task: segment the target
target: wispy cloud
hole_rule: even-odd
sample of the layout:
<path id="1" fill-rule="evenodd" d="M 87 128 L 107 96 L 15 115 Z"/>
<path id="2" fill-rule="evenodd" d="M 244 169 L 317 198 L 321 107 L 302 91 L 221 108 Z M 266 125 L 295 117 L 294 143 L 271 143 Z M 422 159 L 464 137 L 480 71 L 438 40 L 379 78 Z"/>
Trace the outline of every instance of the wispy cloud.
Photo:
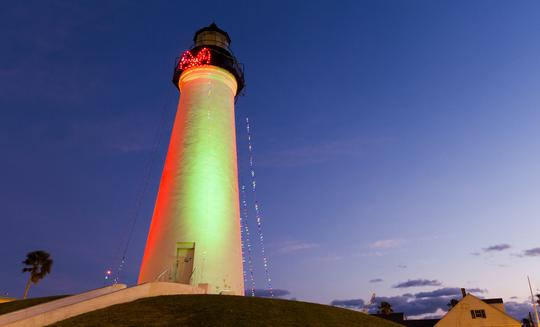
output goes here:
<path id="1" fill-rule="evenodd" d="M 360 309 L 364 307 L 365 303 L 363 299 L 349 299 L 345 300 L 333 300 L 330 305 L 341 307 L 356 309 Z"/>
<path id="2" fill-rule="evenodd" d="M 483 251 L 488 252 L 498 252 L 506 250 L 511 248 L 512 247 L 508 244 L 504 243 L 502 244 L 498 244 L 483 248 Z"/>
<path id="3" fill-rule="evenodd" d="M 360 253 L 360 256 L 363 257 L 379 257 L 385 255 L 381 252 L 377 251 L 370 251 L 366 252 Z"/>
<path id="4" fill-rule="evenodd" d="M 387 142 L 387 139 L 374 139 L 368 140 L 355 137 L 303 145 L 265 154 L 259 156 L 258 165 L 262 166 L 283 167 L 294 167 L 318 164 L 334 160 L 345 157 L 357 156 L 363 153 L 367 147 Z"/>
<path id="5" fill-rule="evenodd" d="M 339 255 L 328 255 L 324 256 L 321 256 L 309 259 L 313 261 L 326 262 L 331 262 L 338 261 L 344 259 L 344 257 Z"/>
<path id="6" fill-rule="evenodd" d="M 522 251 L 524 252 L 519 256 L 526 257 L 533 257 L 540 256 L 540 247 L 535 247 L 537 248 L 533 248 Z"/>
<path id="7" fill-rule="evenodd" d="M 529 311 L 530 313 L 533 309 L 531 303 L 527 301 L 523 302 L 521 302 L 510 301 L 504 303 L 505 308 L 507 313 L 517 319 L 520 320 L 526 317 L 528 317 Z"/>
<path id="8" fill-rule="evenodd" d="M 399 239 L 385 239 L 381 240 L 378 240 L 374 242 L 369 244 L 368 247 L 374 249 L 385 249 L 398 248 L 403 246 L 406 242 L 405 240 Z"/>
<path id="9" fill-rule="evenodd" d="M 318 248 L 320 245 L 316 243 L 303 242 L 299 241 L 288 241 L 280 244 L 279 247 L 278 252 L 283 254 L 287 254 L 300 251 L 307 250 L 315 248 Z"/>
<path id="10" fill-rule="evenodd" d="M 437 290 L 426 292 L 420 292 L 413 295 L 417 298 L 433 298 L 438 297 L 451 296 L 455 297 L 457 296 L 461 296 L 461 289 L 456 287 L 444 287 L 446 288 L 435 289 Z M 471 293 L 486 293 L 487 291 L 488 290 L 477 288 L 470 288 L 465 290 L 468 292 Z"/>
<path id="11" fill-rule="evenodd" d="M 142 114 L 138 115 L 121 116 L 114 119 L 88 122 L 82 121 L 72 122 L 69 127 L 68 131 L 72 146 L 79 146 L 84 143 L 88 147 L 94 146 L 98 148 L 122 154 L 142 152 L 152 150 L 156 145 L 157 140 L 164 142 L 163 132 L 158 139 L 156 139 L 157 133 L 156 132 L 157 126 L 162 123 Z"/>
<path id="12" fill-rule="evenodd" d="M 372 283 L 376 283 L 383 282 L 383 279 L 379 278 L 374 278 L 376 279 L 372 279 L 368 282 Z"/>
<path id="13" fill-rule="evenodd" d="M 415 279 L 413 280 L 408 280 L 404 282 L 399 283 L 393 286 L 393 288 L 405 288 L 413 287 L 434 286 L 439 286 L 443 284 L 437 280 L 419 279 Z"/>

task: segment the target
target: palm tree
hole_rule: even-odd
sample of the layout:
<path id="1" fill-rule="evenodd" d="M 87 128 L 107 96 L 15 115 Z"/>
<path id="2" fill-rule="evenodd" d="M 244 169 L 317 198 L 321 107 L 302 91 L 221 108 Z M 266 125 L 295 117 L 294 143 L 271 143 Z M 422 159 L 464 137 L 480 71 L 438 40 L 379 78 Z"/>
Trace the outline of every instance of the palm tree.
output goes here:
<path id="1" fill-rule="evenodd" d="M 377 313 L 379 314 L 383 314 L 388 315 L 394 312 L 390 303 L 385 301 L 383 301 L 379 304 Z"/>
<path id="2" fill-rule="evenodd" d="M 30 272 L 30 276 L 26 285 L 24 294 L 23 299 L 27 298 L 28 293 L 31 283 L 36 284 L 48 274 L 50 273 L 53 262 L 54 261 L 50 258 L 50 254 L 44 251 L 39 250 L 37 251 L 29 252 L 26 257 L 26 258 L 22 263 L 26 266 L 22 270 L 23 273 Z"/>

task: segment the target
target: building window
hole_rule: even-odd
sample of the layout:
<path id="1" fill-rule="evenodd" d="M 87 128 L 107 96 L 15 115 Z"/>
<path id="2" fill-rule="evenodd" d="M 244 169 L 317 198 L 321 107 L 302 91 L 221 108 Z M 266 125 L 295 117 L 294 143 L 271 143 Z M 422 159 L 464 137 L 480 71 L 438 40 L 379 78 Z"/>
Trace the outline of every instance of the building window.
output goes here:
<path id="1" fill-rule="evenodd" d="M 486 318 L 486 315 L 485 310 L 481 309 L 483 310 L 470 310 L 471 316 L 472 319 L 481 318 Z"/>

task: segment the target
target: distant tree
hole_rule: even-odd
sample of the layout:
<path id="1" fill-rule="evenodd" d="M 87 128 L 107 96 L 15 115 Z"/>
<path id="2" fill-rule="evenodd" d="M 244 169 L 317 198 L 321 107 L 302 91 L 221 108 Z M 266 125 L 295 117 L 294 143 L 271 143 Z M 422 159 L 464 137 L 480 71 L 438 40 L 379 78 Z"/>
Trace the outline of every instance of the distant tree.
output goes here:
<path id="1" fill-rule="evenodd" d="M 451 299 L 448 304 L 447 303 L 448 309 L 449 311 L 456 306 L 459 302 L 457 299 Z"/>
<path id="2" fill-rule="evenodd" d="M 37 251 L 29 252 L 26 257 L 26 258 L 22 263 L 26 266 L 22 270 L 23 273 L 29 272 L 30 274 L 28 281 L 26 285 L 23 298 L 26 300 L 31 283 L 36 284 L 48 274 L 50 273 L 53 262 L 54 261 L 50 258 L 50 254 L 44 251 L 39 250 Z"/>
<path id="3" fill-rule="evenodd" d="M 523 318 L 522 321 L 522 326 L 525 327 L 534 327 L 532 321 L 528 318 Z"/>
<path id="4" fill-rule="evenodd" d="M 377 309 L 378 309 L 377 312 L 379 314 L 383 314 L 388 315 L 394 312 L 390 303 L 385 301 L 382 301 L 379 305 Z"/>

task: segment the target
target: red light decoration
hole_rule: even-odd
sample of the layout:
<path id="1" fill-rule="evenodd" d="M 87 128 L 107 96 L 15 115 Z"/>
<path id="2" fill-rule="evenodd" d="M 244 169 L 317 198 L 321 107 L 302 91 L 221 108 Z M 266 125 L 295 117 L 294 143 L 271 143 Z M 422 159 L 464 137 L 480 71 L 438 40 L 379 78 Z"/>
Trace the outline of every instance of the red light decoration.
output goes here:
<path id="1" fill-rule="evenodd" d="M 193 67 L 199 66 L 206 65 L 210 64 L 211 58 L 211 51 L 207 48 L 202 48 L 194 58 L 193 54 L 188 50 L 183 53 L 178 65 L 179 69 L 184 70 Z"/>

